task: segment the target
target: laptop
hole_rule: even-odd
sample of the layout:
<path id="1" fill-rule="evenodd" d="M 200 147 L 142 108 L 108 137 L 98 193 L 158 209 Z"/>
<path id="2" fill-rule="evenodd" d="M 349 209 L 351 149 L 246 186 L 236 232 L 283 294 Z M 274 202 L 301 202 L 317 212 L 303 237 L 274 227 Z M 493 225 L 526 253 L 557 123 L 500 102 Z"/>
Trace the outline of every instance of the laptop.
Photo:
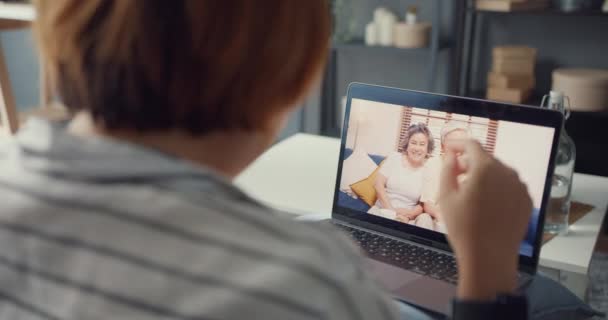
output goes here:
<path id="1" fill-rule="evenodd" d="M 458 277 L 454 257 L 446 237 L 446 229 L 441 220 L 441 203 L 437 196 L 438 178 L 443 154 L 469 138 L 479 140 L 486 151 L 516 170 L 530 192 L 534 207 L 526 234 L 520 246 L 519 266 L 521 287 L 530 280 L 537 270 L 543 232 L 543 226 L 551 184 L 551 179 L 563 117 L 561 113 L 545 109 L 357 83 L 352 83 L 348 90 L 331 222 L 349 234 L 367 254 L 366 263 L 372 275 L 397 298 L 434 312 L 448 315 L 450 303 L 455 294 Z"/>

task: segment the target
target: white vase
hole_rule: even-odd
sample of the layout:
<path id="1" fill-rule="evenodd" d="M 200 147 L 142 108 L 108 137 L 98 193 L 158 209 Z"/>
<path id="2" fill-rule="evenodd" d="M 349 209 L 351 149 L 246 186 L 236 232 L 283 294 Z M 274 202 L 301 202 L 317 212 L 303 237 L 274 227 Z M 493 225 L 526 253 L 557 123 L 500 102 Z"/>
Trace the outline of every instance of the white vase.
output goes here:
<path id="1" fill-rule="evenodd" d="M 365 35 L 364 40 L 365 38 L 365 44 L 368 46 L 374 46 L 378 44 L 378 29 L 376 23 L 372 22 L 371 22 L 366 25 L 365 31 Z"/>
<path id="2" fill-rule="evenodd" d="M 387 8 L 383 7 L 378 7 L 374 10 L 373 17 L 373 21 L 377 24 L 381 23 L 380 22 L 387 13 L 391 13 L 390 12 Z"/>
<path id="3" fill-rule="evenodd" d="M 387 12 L 382 15 L 380 20 L 377 24 L 378 34 L 378 43 L 383 46 L 393 46 L 393 33 L 394 27 L 397 21 L 396 17 L 392 12 Z"/>

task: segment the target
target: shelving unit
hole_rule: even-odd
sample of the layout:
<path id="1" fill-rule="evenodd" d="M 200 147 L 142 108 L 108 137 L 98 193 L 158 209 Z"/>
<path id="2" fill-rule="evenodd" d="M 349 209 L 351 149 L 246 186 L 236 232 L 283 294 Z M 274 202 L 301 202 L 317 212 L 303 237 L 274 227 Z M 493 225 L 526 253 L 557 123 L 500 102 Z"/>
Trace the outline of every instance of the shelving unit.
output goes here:
<path id="1" fill-rule="evenodd" d="M 608 16 L 608 13 L 603 12 L 599 11 L 588 11 L 570 12 L 566 12 L 560 11 L 553 9 L 542 10 L 520 11 L 505 12 L 497 11 L 481 10 L 477 10 L 473 8 L 468 8 L 468 11 L 479 14 L 496 15 L 502 15 L 506 14 L 513 15 L 531 15 L 544 16 L 542 15 L 551 16 L 549 15 L 558 16 Z"/>
<path id="2" fill-rule="evenodd" d="M 448 49 L 452 47 L 452 43 L 443 41 L 442 42 L 440 29 L 443 4 L 443 0 L 433 0 L 434 9 L 431 21 L 432 25 L 429 48 L 417 48 L 407 49 L 394 47 L 374 46 L 368 46 L 364 44 L 363 40 L 359 40 L 347 43 L 334 43 L 331 48 L 330 57 L 323 82 L 321 100 L 321 133 L 330 136 L 338 137 L 340 133 L 337 119 L 339 119 L 340 106 L 337 99 L 346 93 L 337 93 L 337 65 L 338 53 L 345 51 L 363 50 L 376 52 L 380 56 L 384 54 L 402 54 L 410 56 L 421 54 L 428 56 L 428 67 L 426 73 L 425 89 L 432 92 L 436 83 L 437 74 L 438 56 L 441 51 Z"/>
<path id="3" fill-rule="evenodd" d="M 541 18 L 547 16 L 557 16 L 566 18 L 571 17 L 604 17 L 608 18 L 608 13 L 597 11 L 564 12 L 553 9 L 541 10 L 504 12 L 498 11 L 477 10 L 475 7 L 475 0 L 465 0 L 463 3 L 464 9 L 459 10 L 463 13 L 457 34 L 461 36 L 457 41 L 457 61 L 463 64 L 456 67 L 458 76 L 456 87 L 458 95 L 468 96 L 472 95 L 470 83 L 471 81 L 471 70 L 473 54 L 478 40 L 475 36 L 477 32 L 480 18 L 484 16 L 534 16 Z"/>
<path id="4" fill-rule="evenodd" d="M 472 66 L 476 48 L 481 40 L 477 38 L 477 30 L 482 29 L 483 17 L 510 16 L 532 16 L 539 19 L 546 17 L 556 17 L 563 18 L 564 23 L 569 23 L 568 18 L 581 17 L 600 18 L 608 18 L 608 13 L 596 11 L 592 12 L 563 12 L 552 9 L 545 10 L 502 12 L 479 10 L 475 9 L 475 0 L 465 0 L 459 9 L 460 13 L 457 34 L 461 36 L 456 41 L 455 64 L 455 94 L 484 99 L 486 93 L 472 90 Z M 576 168 L 577 172 L 589 173 L 608 176 L 608 155 L 606 141 L 602 141 L 608 134 L 608 112 L 572 112 L 570 117 L 566 123 L 566 129 L 575 142 L 577 149 L 577 161 Z M 537 93 L 528 100 L 527 105 L 540 106 L 542 94 Z M 541 22 L 538 27 L 542 27 Z"/>
<path id="5" fill-rule="evenodd" d="M 401 48 L 389 46 L 378 46 L 380 45 L 370 46 L 366 45 L 363 40 L 356 40 L 351 42 L 345 43 L 337 43 L 333 44 L 333 48 L 340 50 L 373 50 L 389 52 L 400 53 L 407 53 L 405 52 L 415 53 L 417 52 L 427 54 L 429 53 L 429 48 Z M 439 46 L 439 52 L 452 47 L 452 43 L 445 41 L 440 41 Z"/>

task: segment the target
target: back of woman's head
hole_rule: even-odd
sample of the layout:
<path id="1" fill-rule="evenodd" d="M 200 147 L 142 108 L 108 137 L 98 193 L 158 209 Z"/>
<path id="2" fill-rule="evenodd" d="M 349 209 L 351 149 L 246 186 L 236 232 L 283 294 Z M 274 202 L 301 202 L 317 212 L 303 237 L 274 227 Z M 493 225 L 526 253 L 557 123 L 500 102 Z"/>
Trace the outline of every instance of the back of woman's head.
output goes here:
<path id="1" fill-rule="evenodd" d="M 71 111 L 88 110 L 98 124 L 110 129 L 135 129 L 141 131 L 183 130 L 195 136 L 219 130 L 254 130 L 264 128 L 273 114 L 283 111 L 303 96 L 319 76 L 326 57 L 330 30 L 328 3 L 323 0 L 220 0 L 37 0 L 36 5 L 38 15 L 35 28 L 44 63 L 58 95 Z"/>

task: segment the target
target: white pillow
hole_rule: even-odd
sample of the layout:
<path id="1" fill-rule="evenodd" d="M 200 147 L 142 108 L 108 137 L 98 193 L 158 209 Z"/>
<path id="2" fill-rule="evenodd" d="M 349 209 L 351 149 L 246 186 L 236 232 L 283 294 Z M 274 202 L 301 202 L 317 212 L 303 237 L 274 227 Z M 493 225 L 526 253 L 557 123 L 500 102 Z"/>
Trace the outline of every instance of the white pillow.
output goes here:
<path id="1" fill-rule="evenodd" d="M 352 190 L 350 185 L 367 178 L 377 167 L 376 163 L 371 159 L 365 151 L 360 149 L 354 151 L 352 155 L 343 162 L 342 171 L 342 175 L 340 185 L 340 191 L 344 192 L 350 195 L 351 197 L 356 198 L 356 196 Z"/>

